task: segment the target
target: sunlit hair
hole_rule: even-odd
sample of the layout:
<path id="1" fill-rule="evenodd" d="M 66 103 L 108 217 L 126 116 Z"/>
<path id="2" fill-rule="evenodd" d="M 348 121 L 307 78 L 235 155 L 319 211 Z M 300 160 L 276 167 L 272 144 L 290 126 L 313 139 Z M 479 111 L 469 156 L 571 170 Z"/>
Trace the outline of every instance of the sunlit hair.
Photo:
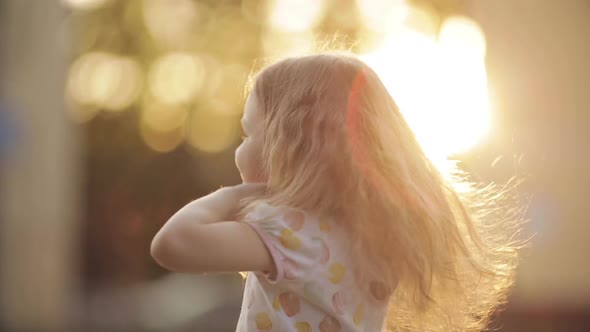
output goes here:
<path id="1" fill-rule="evenodd" d="M 513 240 L 519 221 L 501 209 L 502 191 L 491 187 L 466 190 L 459 195 L 453 184 L 437 170 L 423 152 L 392 98 L 374 71 L 356 57 L 339 54 L 321 54 L 282 60 L 265 68 L 255 76 L 252 91 L 264 119 L 263 170 L 268 177 L 269 193 L 251 204 L 263 200 L 276 205 L 285 205 L 313 212 L 323 217 L 332 217 L 346 229 L 350 239 L 350 252 L 356 265 L 355 274 L 359 286 L 369 291 L 376 287 L 391 292 L 387 321 L 389 329 L 397 331 L 477 331 L 486 326 L 493 311 L 506 300 L 507 293 L 512 285 L 517 261 L 517 248 Z"/>

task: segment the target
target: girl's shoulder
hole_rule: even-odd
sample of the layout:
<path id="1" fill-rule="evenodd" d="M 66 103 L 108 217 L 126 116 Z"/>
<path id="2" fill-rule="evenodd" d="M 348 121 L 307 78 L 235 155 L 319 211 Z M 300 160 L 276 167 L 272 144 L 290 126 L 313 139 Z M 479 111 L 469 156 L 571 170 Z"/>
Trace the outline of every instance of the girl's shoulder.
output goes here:
<path id="1" fill-rule="evenodd" d="M 246 219 L 251 220 L 260 220 L 269 218 L 278 217 L 288 213 L 298 213 L 305 217 L 311 214 L 307 213 L 303 210 L 288 206 L 282 205 L 274 205 L 265 201 L 258 201 L 251 207 L 246 215 Z"/>
<path id="2" fill-rule="evenodd" d="M 288 279 L 306 278 L 313 276 L 309 272 L 324 268 L 328 269 L 326 273 L 330 273 L 330 268 L 338 273 L 344 273 L 344 266 L 348 265 L 347 242 L 336 222 L 333 218 L 323 218 L 313 213 L 285 206 L 273 206 L 267 203 L 260 203 L 253 207 L 244 220 L 251 225 L 258 233 L 270 252 L 276 265 L 279 277 L 284 274 Z"/>
<path id="3" fill-rule="evenodd" d="M 327 216 L 321 216 L 313 212 L 287 206 L 278 206 L 272 205 L 266 202 L 259 202 L 245 215 L 245 221 L 259 224 L 265 227 L 269 227 L 272 229 L 288 229 L 295 232 L 314 234 L 318 236 L 331 234 L 333 236 L 338 233 L 339 227 L 338 222 L 335 218 Z"/>

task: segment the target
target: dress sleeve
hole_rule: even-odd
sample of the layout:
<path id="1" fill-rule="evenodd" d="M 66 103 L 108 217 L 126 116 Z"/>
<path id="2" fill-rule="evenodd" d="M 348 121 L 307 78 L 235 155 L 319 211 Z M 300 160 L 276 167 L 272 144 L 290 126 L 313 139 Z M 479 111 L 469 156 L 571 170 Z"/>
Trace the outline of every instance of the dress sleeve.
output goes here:
<path id="1" fill-rule="evenodd" d="M 288 208 L 278 208 L 262 203 L 255 207 L 253 211 L 246 216 L 245 220 L 258 234 L 270 253 L 276 268 L 276 273 L 271 274 L 267 272 L 253 271 L 257 276 L 262 277 L 272 284 L 284 280 L 302 280 L 309 276 L 309 271 L 320 264 L 327 262 L 329 258 L 329 250 L 323 238 L 316 220 L 300 210 Z"/>

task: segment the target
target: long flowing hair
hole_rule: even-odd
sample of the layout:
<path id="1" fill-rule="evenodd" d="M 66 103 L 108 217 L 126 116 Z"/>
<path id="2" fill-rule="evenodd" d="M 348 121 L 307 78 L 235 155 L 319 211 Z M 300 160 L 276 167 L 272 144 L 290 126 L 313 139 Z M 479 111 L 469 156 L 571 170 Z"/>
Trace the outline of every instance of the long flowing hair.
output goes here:
<path id="1" fill-rule="evenodd" d="M 374 71 L 354 56 L 338 54 L 320 54 L 282 60 L 267 67 L 254 76 L 251 91 L 264 118 L 263 170 L 268 180 L 268 193 L 251 202 L 250 207 L 260 201 L 312 211 L 322 217 L 334 217 L 346 230 L 351 244 L 350 253 L 355 263 L 355 280 L 369 293 L 379 289 L 389 295 L 387 326 L 394 331 L 476 331 L 485 328 L 494 310 L 504 303 L 514 280 L 518 248 L 514 237 L 519 227 L 518 216 L 503 208 L 508 193 L 494 186 L 474 187 L 459 193 L 449 178 L 442 175 L 426 156 L 392 98 Z"/>

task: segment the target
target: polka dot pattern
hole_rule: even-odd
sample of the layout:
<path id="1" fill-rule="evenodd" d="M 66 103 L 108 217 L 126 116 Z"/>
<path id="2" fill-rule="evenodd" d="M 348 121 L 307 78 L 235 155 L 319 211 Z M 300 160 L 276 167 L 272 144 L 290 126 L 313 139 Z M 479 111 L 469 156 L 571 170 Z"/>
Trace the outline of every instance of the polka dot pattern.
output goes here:
<path id="1" fill-rule="evenodd" d="M 259 235 L 271 254 L 277 270 L 269 274 L 258 271 L 248 274 L 244 296 L 244 302 L 236 331 L 352 332 L 379 331 L 385 317 L 388 296 L 384 285 L 374 282 L 363 289 L 355 284 L 350 267 L 353 266 L 347 256 L 347 242 L 336 222 L 329 218 L 318 218 L 300 210 L 287 208 L 276 208 L 266 204 L 260 204 L 246 217 L 246 221 Z"/>

